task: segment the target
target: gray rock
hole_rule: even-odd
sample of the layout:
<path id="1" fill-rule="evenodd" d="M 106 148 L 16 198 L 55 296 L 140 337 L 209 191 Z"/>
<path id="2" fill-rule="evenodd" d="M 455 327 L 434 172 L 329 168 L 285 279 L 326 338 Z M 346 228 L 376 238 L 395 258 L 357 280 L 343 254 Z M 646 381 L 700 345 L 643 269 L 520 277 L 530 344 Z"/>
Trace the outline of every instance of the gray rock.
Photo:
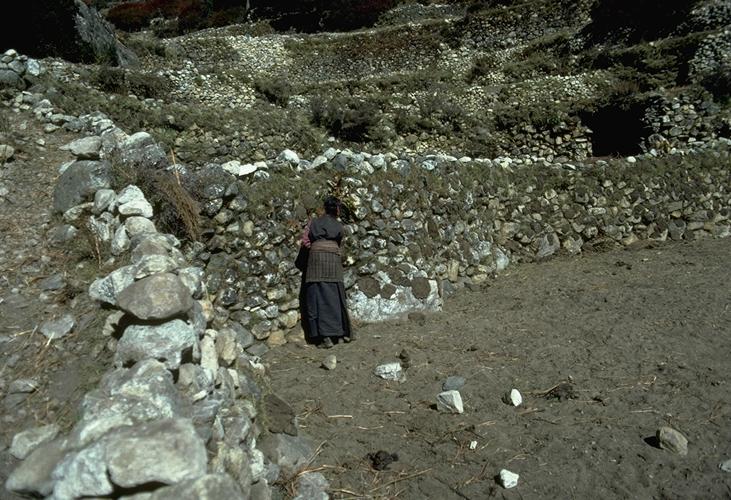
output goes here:
<path id="1" fill-rule="evenodd" d="M 248 353 L 254 356 L 261 356 L 265 354 L 265 353 L 269 351 L 269 347 L 264 343 L 256 343 L 245 349 Z"/>
<path id="2" fill-rule="evenodd" d="M 111 251 L 113 255 L 117 256 L 122 254 L 127 251 L 130 247 L 131 242 L 127 234 L 126 226 L 120 225 L 116 230 L 112 238 L 111 245 Z"/>
<path id="3" fill-rule="evenodd" d="M 113 189 L 100 189 L 95 193 L 94 198 L 94 205 L 92 211 L 95 214 L 100 214 L 114 205 L 116 195 Z"/>
<path id="4" fill-rule="evenodd" d="M 120 214 L 128 216 L 141 216 L 147 218 L 151 218 L 153 215 L 153 211 L 152 207 L 145 197 L 143 192 L 136 186 L 130 185 L 125 188 L 118 194 L 117 198 L 118 210 Z"/>
<path id="5" fill-rule="evenodd" d="M 266 434 L 260 441 L 258 447 L 270 461 L 278 465 L 286 476 L 291 476 L 296 473 L 308 463 L 312 455 L 312 447 L 301 437 L 296 437 L 285 434 Z"/>
<path id="6" fill-rule="evenodd" d="M 66 285 L 66 283 L 63 274 L 59 273 L 56 273 L 42 280 L 39 285 L 42 290 L 47 291 L 55 291 L 63 289 Z"/>
<path id="7" fill-rule="evenodd" d="M 137 66 L 138 62 L 137 56 L 130 50 L 120 43 L 115 34 L 114 27 L 99 14 L 96 9 L 88 6 L 82 0 L 75 0 L 76 11 L 75 20 L 76 34 L 76 46 L 61 43 L 61 47 L 71 47 L 72 54 L 66 54 L 65 57 L 71 60 L 78 60 L 79 54 L 92 54 L 91 60 L 87 61 L 91 63 L 104 61 L 109 64 L 127 67 Z"/>
<path id="8" fill-rule="evenodd" d="M 323 474 L 316 472 L 311 472 L 300 475 L 298 479 L 296 495 L 293 500 L 328 500 L 329 498 L 327 491 L 331 486 Z"/>
<path id="9" fill-rule="evenodd" d="M 136 274 L 136 279 L 141 279 L 154 274 L 171 272 L 177 269 L 178 265 L 176 261 L 170 257 L 161 255 L 145 255 L 136 262 L 137 273 Z"/>
<path id="10" fill-rule="evenodd" d="M 672 428 L 665 426 L 658 428 L 656 435 L 660 447 L 682 456 L 688 455 L 688 441 L 686 437 L 678 431 Z"/>
<path id="11" fill-rule="evenodd" d="M 443 412 L 462 414 L 464 411 L 462 399 L 459 391 L 453 390 L 441 392 L 437 397 L 437 409 Z"/>
<path id="12" fill-rule="evenodd" d="M 550 233 L 542 236 L 539 240 L 539 248 L 536 255 L 536 259 L 544 259 L 548 257 L 553 255 L 560 250 L 561 246 L 559 239 L 555 233 Z"/>
<path id="13" fill-rule="evenodd" d="M 238 358 L 240 351 L 236 341 L 236 332 L 230 329 L 222 329 L 215 338 L 215 346 L 218 357 L 223 363 L 225 366 L 229 366 Z"/>
<path id="14" fill-rule="evenodd" d="M 111 180 L 111 165 L 105 161 L 76 161 L 68 167 L 58 179 L 53 196 L 53 208 L 55 212 L 62 213 L 82 203 L 100 189 L 109 188 Z"/>
<path id="15" fill-rule="evenodd" d="M 74 226 L 66 224 L 54 227 L 49 233 L 48 238 L 50 244 L 56 246 L 62 245 L 74 238 L 78 231 Z"/>
<path id="16" fill-rule="evenodd" d="M 51 321 L 44 322 L 40 327 L 40 331 L 47 339 L 52 340 L 59 339 L 69 334 L 75 325 L 75 320 L 73 316 L 69 314 L 66 314 L 59 318 Z"/>
<path id="17" fill-rule="evenodd" d="M 731 459 L 729 459 L 719 464 L 719 469 L 724 472 L 731 472 Z"/>
<path id="18" fill-rule="evenodd" d="M 26 430 L 17 434 L 13 438 L 10 450 L 10 454 L 21 460 L 25 459 L 32 451 L 41 445 L 54 439 L 58 435 L 59 427 L 55 424 L 51 424 Z"/>
<path id="19" fill-rule="evenodd" d="M 60 149 L 68 150 L 77 157 L 78 160 L 99 160 L 99 152 L 101 148 L 101 138 L 97 136 L 92 136 L 75 140 Z"/>
<path id="20" fill-rule="evenodd" d="M 295 419 L 296 415 L 292 407 L 286 402 L 275 394 L 267 394 L 264 399 L 264 405 L 267 418 L 267 426 L 269 431 L 273 433 L 285 433 L 293 436 L 297 436 L 297 429 Z"/>
<path id="21" fill-rule="evenodd" d="M 449 376 L 444 383 L 442 387 L 443 391 L 459 390 L 464 386 L 466 381 L 464 377 L 456 376 Z"/>
<path id="22" fill-rule="evenodd" d="M 121 292 L 133 284 L 136 271 L 136 267 L 131 265 L 118 268 L 107 276 L 103 278 L 95 280 L 89 287 L 89 294 L 92 299 L 112 305 L 117 305 L 118 296 Z"/>
<path id="23" fill-rule="evenodd" d="M 157 490 L 150 496 L 150 500 L 244 500 L 251 497 L 244 493 L 230 476 L 221 474 L 209 474 L 199 478 L 183 482 L 174 486 L 165 487 Z"/>
<path id="24" fill-rule="evenodd" d="M 155 360 L 145 360 L 128 369 L 118 369 L 107 374 L 103 377 L 100 387 L 86 394 L 81 402 L 81 417 L 73 429 L 71 436 L 78 446 L 84 446 L 117 427 L 134 425 L 144 422 L 170 418 L 182 414 L 181 405 L 176 387 L 173 383 L 172 376 L 162 363 Z"/>
<path id="25" fill-rule="evenodd" d="M 177 369 L 180 365 L 184 354 L 192 351 L 197 341 L 197 337 L 192 327 L 182 320 L 176 319 L 160 325 L 132 325 L 126 328 L 118 344 L 115 360 L 116 366 L 123 366 L 131 362 L 136 362 L 147 359 L 155 359 L 161 361 L 169 369 Z"/>
<path id="26" fill-rule="evenodd" d="M 160 145 L 153 143 L 148 143 L 144 137 L 139 139 L 135 137 L 140 133 L 131 136 L 119 146 L 119 158 L 122 163 L 130 168 L 140 168 L 152 171 L 157 170 L 166 169 L 170 163 L 164 150 Z"/>
<path id="27" fill-rule="evenodd" d="M 105 441 L 99 441 L 80 451 L 69 454 L 58 465 L 54 470 L 52 476 L 56 481 L 54 487 L 54 498 L 65 499 L 72 499 L 84 497 L 108 495 L 113 491 L 114 487 L 110 482 L 107 474 L 106 459 L 105 453 L 107 449 Z"/>
<path id="28" fill-rule="evenodd" d="M 687 225 L 685 221 L 679 219 L 675 219 L 668 222 L 668 229 L 671 239 L 678 241 L 682 239 L 686 231 Z"/>
<path id="29" fill-rule="evenodd" d="M 207 467 L 207 455 L 204 443 L 198 436 L 190 420 L 178 418 L 151 422 L 131 428 L 123 428 L 116 430 L 107 438 L 106 461 L 110 478 L 113 483 L 124 488 L 131 488 L 150 483 L 174 484 L 182 481 L 194 479 L 205 476 Z"/>
<path id="30" fill-rule="evenodd" d="M 125 220 L 125 228 L 130 238 L 133 238 L 145 234 L 152 233 L 156 233 L 156 229 L 154 223 L 145 217 L 137 216 L 131 216 Z"/>
<path id="31" fill-rule="evenodd" d="M 203 293 L 203 282 L 204 270 L 199 267 L 189 267 L 178 270 L 178 276 L 189 291 L 191 296 L 195 299 L 201 298 Z"/>
<path id="32" fill-rule="evenodd" d="M 251 488 L 251 500 L 272 500 L 272 496 L 271 489 L 268 484 L 266 479 L 263 478 L 253 484 Z"/>
<path id="33" fill-rule="evenodd" d="M 8 145 L 4 144 L 0 144 L 0 165 L 4 164 L 13 158 L 15 152 L 14 148 Z"/>
<path id="34" fill-rule="evenodd" d="M 233 446 L 226 444 L 219 445 L 218 453 L 211 462 L 209 470 L 214 473 L 228 475 L 235 480 L 243 495 L 248 498 L 250 492 L 252 480 L 252 475 L 249 462 L 249 457 L 242 447 L 237 444 Z"/>
<path id="35" fill-rule="evenodd" d="M 34 494 L 45 497 L 53 491 L 55 480 L 52 476 L 53 471 L 68 451 L 68 441 L 63 437 L 39 446 L 11 473 L 5 483 L 5 488 L 11 492 Z"/>
<path id="36" fill-rule="evenodd" d="M 38 380 L 32 379 L 18 379 L 10 383 L 7 390 L 8 394 L 12 394 L 31 393 L 35 391 L 39 386 Z"/>
<path id="37" fill-rule="evenodd" d="M 169 318 L 186 312 L 193 306 L 189 291 L 178 277 L 169 273 L 160 273 L 148 277 L 134 283 L 118 294 L 117 299 L 117 304 L 120 308 L 138 318 L 145 320 Z"/>
<path id="38" fill-rule="evenodd" d="M 23 90 L 26 88 L 26 84 L 22 77 L 15 72 L 9 69 L 0 69 L 0 88 L 6 87 L 9 88 L 14 88 L 19 90 Z"/>

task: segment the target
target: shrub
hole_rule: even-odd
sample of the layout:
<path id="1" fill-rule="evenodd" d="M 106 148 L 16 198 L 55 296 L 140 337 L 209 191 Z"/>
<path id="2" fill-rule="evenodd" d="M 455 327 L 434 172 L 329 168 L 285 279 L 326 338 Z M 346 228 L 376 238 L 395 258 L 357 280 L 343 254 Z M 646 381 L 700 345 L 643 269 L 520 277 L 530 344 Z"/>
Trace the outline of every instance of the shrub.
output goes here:
<path id="1" fill-rule="evenodd" d="M 467 81 L 471 83 L 499 67 L 499 63 L 494 56 L 490 54 L 491 55 L 481 55 L 474 60 L 471 68 L 467 75 Z"/>
<path id="2" fill-rule="evenodd" d="M 550 103 L 541 103 L 530 107 L 524 106 L 507 106 L 496 112 L 495 117 L 495 125 L 498 130 L 508 131 L 526 125 L 532 126 L 538 130 L 549 130 L 560 124 L 564 120 L 568 118 L 568 112 L 559 105 Z"/>
<path id="3" fill-rule="evenodd" d="M 180 177 L 173 172 L 162 170 L 151 170 L 147 168 L 135 168 L 126 166 L 115 160 L 112 167 L 112 186 L 116 191 L 132 184 L 139 187 L 153 206 L 159 228 L 165 232 L 171 233 L 179 237 L 186 237 L 192 240 L 198 240 L 201 235 L 200 221 L 199 217 L 200 207 L 182 182 Z"/>
<path id="4" fill-rule="evenodd" d="M 726 63 L 718 66 L 714 70 L 707 73 L 701 78 L 701 83 L 714 97 L 718 101 L 724 103 L 728 103 L 731 98 L 731 64 Z"/>
<path id="5" fill-rule="evenodd" d="M 320 98 L 316 98 L 311 101 L 311 110 L 313 123 L 326 129 L 333 135 L 342 139 L 357 142 L 363 142 L 369 139 L 371 130 L 376 126 L 380 118 L 380 110 L 374 102 L 350 97 L 348 98 L 334 98 L 327 102 Z"/>
<path id="6" fill-rule="evenodd" d="M 105 92 L 124 95 L 133 94 L 141 98 L 159 98 L 164 97 L 169 89 L 169 82 L 163 78 L 153 74 L 144 74 L 103 66 L 90 78 L 92 82 Z"/>
<path id="7" fill-rule="evenodd" d="M 292 92 L 292 86 L 283 75 L 272 78 L 260 78 L 256 80 L 254 85 L 257 92 L 261 94 L 270 102 L 278 105 L 282 107 L 286 107 Z"/>

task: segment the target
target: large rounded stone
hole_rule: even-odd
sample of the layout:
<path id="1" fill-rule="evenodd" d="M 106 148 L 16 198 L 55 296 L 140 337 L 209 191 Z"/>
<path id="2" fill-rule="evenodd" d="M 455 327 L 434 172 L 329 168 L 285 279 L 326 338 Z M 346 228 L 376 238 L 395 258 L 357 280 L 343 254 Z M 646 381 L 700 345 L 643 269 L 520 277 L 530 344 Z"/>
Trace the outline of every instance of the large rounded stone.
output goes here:
<path id="1" fill-rule="evenodd" d="M 113 483 L 124 488 L 131 488 L 152 483 L 172 484 L 205 476 L 207 467 L 207 453 L 202 439 L 198 436 L 192 423 L 186 419 L 170 419 L 146 423 L 136 427 L 129 427 L 114 431 L 108 438 L 106 449 L 106 457 L 109 475 Z"/>
<path id="2" fill-rule="evenodd" d="M 134 283 L 123 290 L 118 296 L 117 303 L 120 308 L 138 318 L 143 320 L 166 319 L 187 312 L 192 306 L 192 301 L 189 290 L 185 285 L 176 275 L 169 273 L 160 273 L 148 277 Z"/>
<path id="3" fill-rule="evenodd" d="M 79 205 L 94 194 L 97 190 L 110 187 L 111 178 L 110 171 L 111 165 L 104 161 L 76 161 L 67 168 L 60 177 L 55 188 L 53 198 L 53 211 L 62 213 L 75 206 Z"/>
<path id="4" fill-rule="evenodd" d="M 127 328 L 119 341 L 114 361 L 118 365 L 123 365 L 147 359 L 155 359 L 163 362 L 167 369 L 176 369 L 180 366 L 184 353 L 191 351 L 197 342 L 196 334 L 192 327 L 182 320 L 176 319 L 161 325 L 150 326 L 146 325 L 132 325 Z"/>

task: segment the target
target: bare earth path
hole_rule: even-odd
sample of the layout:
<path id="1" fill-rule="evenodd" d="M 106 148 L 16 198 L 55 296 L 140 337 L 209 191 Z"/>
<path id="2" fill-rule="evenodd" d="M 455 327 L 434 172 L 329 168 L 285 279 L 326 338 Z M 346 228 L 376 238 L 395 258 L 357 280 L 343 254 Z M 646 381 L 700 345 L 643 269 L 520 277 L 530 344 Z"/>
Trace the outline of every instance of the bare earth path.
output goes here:
<path id="1" fill-rule="evenodd" d="M 488 286 L 466 291 L 447 301 L 444 312 L 424 319 L 363 327 L 357 342 L 325 351 L 293 343 L 264 356 L 271 369 L 273 389 L 295 407 L 300 427 L 320 450 L 310 467 L 320 469 L 330 481 L 334 498 L 458 499 L 505 498 L 731 498 L 731 473 L 721 471 L 718 464 L 731 458 L 731 240 L 706 240 L 566 258 L 511 268 Z M 452 374 L 467 379 L 461 392 L 465 405 L 464 415 L 439 414 L 434 403 L 445 379 Z M 652 437 L 663 424 L 673 426 L 690 440 L 686 458 L 654 447 Z M 398 360 L 403 349 L 410 359 L 406 382 L 385 382 L 372 373 L 377 364 Z M 397 453 L 400 459 L 383 472 L 374 470 L 365 455 L 379 450 Z M 521 475 L 517 489 L 503 490 L 493 478 L 503 467 Z M 515 409 L 501 402 L 502 394 L 514 387 L 523 393 L 524 405 Z M 326 354 L 335 354 L 339 363 L 333 372 L 319 367 Z M 563 382 L 570 382 L 562 393 L 545 392 Z"/>
<path id="2" fill-rule="evenodd" d="M 0 296 L 0 500 L 19 498 L 2 487 L 9 473 L 19 463 L 8 451 L 14 434 L 32 427 L 55 423 L 64 431 L 74 422 L 80 398 L 96 384 L 107 365 L 109 354 L 103 350 L 105 340 L 99 334 L 101 317 L 97 305 L 90 302 L 83 293 L 96 270 L 93 255 L 81 256 L 78 251 L 87 243 L 79 236 L 78 243 L 56 248 L 50 245 L 47 233 L 61 221 L 51 215 L 53 192 L 60 165 L 74 157 L 59 148 L 80 136 L 61 130 L 46 135 L 37 120 L 28 112 L 17 114 L 0 107 L 0 121 L 8 125 L 1 138 L 16 149 L 15 160 L 0 167 Z M 71 313 L 76 323 L 69 336 L 49 342 L 40 332 L 40 326 L 46 321 L 55 319 L 65 313 Z M 10 386 L 16 380 L 29 380 L 36 389 L 26 393 L 14 393 Z M 87 261 L 82 268 L 77 265 L 80 260 Z"/>

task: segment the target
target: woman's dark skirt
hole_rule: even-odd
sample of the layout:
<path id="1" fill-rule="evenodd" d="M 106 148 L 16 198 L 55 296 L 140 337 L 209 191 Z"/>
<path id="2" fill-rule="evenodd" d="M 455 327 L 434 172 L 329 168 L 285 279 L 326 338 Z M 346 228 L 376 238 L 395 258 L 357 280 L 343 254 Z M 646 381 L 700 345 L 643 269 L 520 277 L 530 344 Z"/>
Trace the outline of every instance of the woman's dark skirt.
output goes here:
<path id="1" fill-rule="evenodd" d="M 335 338 L 342 337 L 351 337 L 351 328 L 347 310 L 345 290 L 342 282 L 313 282 L 304 284 L 305 306 L 302 316 L 303 327 L 309 342 L 318 343 L 325 337 Z"/>

